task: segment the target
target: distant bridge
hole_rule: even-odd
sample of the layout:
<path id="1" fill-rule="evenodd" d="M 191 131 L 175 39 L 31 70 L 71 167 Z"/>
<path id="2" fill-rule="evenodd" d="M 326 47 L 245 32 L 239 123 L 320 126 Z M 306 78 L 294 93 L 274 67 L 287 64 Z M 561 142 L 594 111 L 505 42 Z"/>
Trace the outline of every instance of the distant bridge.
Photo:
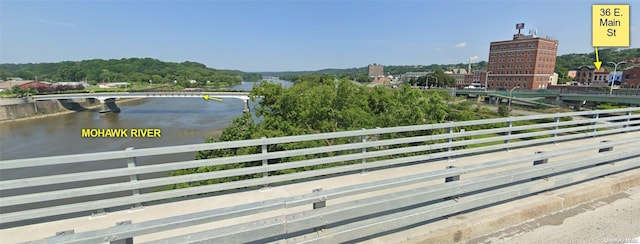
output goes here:
<path id="1" fill-rule="evenodd" d="M 624 90 L 626 91 L 615 91 L 611 94 L 607 91 L 575 91 L 553 90 L 528 90 L 524 91 L 514 90 L 510 95 L 510 91 L 482 90 L 463 89 L 454 91 L 456 95 L 477 96 L 484 96 L 495 99 L 505 98 L 507 99 L 512 96 L 514 100 L 519 98 L 520 99 L 528 100 L 538 98 L 538 102 L 542 102 L 552 104 L 561 104 L 567 102 L 580 103 L 588 102 L 611 103 L 616 103 L 634 105 L 640 105 L 640 90 L 636 91 Z"/>
<path id="2" fill-rule="evenodd" d="M 98 99 L 102 105 L 101 113 L 112 112 L 120 112 L 120 110 L 115 103 L 115 99 L 126 98 L 203 98 L 207 97 L 216 98 L 227 98 L 240 99 L 244 101 L 244 111 L 249 112 L 249 107 L 248 103 L 249 99 L 249 92 L 108 92 L 104 93 L 85 93 L 65 94 L 43 95 L 35 95 L 31 97 L 36 101 L 53 100 L 78 99 Z"/>

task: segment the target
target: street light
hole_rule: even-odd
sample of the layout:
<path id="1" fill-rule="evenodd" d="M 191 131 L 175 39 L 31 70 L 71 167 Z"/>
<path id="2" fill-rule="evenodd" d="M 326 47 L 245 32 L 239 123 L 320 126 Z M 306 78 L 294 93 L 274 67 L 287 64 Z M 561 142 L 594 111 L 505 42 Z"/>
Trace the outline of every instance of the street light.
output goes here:
<path id="1" fill-rule="evenodd" d="M 519 88 L 519 86 L 516 86 L 514 87 L 510 90 L 509 97 L 508 110 L 511 111 L 511 107 L 512 95 L 512 91 L 515 89 Z"/>
<path id="2" fill-rule="evenodd" d="M 487 71 L 485 74 L 485 86 L 484 88 L 485 92 L 487 91 L 488 83 L 488 74 L 493 72 L 491 71 Z"/>
<path id="3" fill-rule="evenodd" d="M 617 66 L 621 64 L 625 64 L 627 62 L 622 61 L 617 63 L 613 62 L 607 62 L 614 65 L 614 72 L 612 77 L 610 91 L 610 95 L 612 95 L 612 92 L 615 81 L 615 78 L 617 70 Z"/>

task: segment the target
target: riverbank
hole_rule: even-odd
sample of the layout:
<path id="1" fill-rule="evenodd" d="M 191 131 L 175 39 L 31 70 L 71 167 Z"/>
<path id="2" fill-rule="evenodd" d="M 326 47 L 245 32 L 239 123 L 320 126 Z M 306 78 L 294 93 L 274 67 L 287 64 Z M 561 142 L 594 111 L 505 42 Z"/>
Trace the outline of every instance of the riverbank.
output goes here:
<path id="1" fill-rule="evenodd" d="M 83 110 L 79 111 L 70 110 L 62 108 L 55 111 L 47 112 L 41 112 L 31 115 L 24 117 L 10 119 L 0 120 L 0 124 L 16 122 L 39 119 L 44 118 L 79 112 L 83 111 L 96 109 L 100 108 L 103 104 L 97 103 L 96 104 L 86 105 L 82 106 Z M 143 99 L 145 98 L 131 98 L 127 99 L 117 100 L 117 104 L 123 104 Z"/>

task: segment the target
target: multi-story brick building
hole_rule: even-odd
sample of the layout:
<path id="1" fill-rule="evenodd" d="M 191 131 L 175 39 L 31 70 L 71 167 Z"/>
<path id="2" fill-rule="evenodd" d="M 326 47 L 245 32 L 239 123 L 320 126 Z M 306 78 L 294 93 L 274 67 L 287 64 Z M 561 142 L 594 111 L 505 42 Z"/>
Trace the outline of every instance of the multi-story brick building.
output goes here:
<path id="1" fill-rule="evenodd" d="M 383 65 L 377 64 L 376 63 L 368 65 L 368 76 L 371 77 L 375 77 L 384 76 L 384 69 Z"/>
<path id="2" fill-rule="evenodd" d="M 482 70 L 477 70 L 472 73 L 473 74 L 473 78 L 472 79 L 474 84 L 480 84 L 476 86 L 484 87 L 485 86 L 486 76 L 487 72 Z"/>
<path id="3" fill-rule="evenodd" d="M 632 67 L 625 69 L 622 74 L 622 80 L 621 87 L 624 88 L 640 89 L 640 67 Z"/>
<path id="4" fill-rule="evenodd" d="M 503 41 L 491 42 L 490 47 L 488 69 L 488 89 L 509 89 L 515 87 L 520 87 L 520 89 L 545 89 L 548 85 L 551 77 L 554 73 L 558 45 L 558 41 L 547 38 L 537 37 L 533 35 L 514 34 L 513 40 Z"/>

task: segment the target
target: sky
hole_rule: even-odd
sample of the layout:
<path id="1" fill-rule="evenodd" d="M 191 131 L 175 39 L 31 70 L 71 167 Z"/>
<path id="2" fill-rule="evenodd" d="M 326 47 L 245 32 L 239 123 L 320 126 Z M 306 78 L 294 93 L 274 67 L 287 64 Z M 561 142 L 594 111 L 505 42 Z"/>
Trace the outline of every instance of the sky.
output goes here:
<path id="1" fill-rule="evenodd" d="M 610 1 L 593 2 L 586 0 L 311 0 L 252 0 L 64 0 L 0 0 L 0 63 L 30 63 L 72 61 L 91 59 L 151 58 L 171 62 L 195 61 L 217 69 L 232 69 L 250 72 L 318 70 L 328 68 L 344 68 L 363 67 L 373 63 L 388 65 L 421 65 L 463 63 L 487 60 L 490 42 L 508 40 L 516 33 L 515 23 L 525 23 L 524 35 L 529 29 L 536 28 L 538 36 L 549 36 L 559 41 L 558 54 L 593 52 L 591 37 L 591 4 Z M 640 14 L 633 14 L 640 2 L 622 0 L 614 3 L 631 4 L 631 48 L 640 48 Z"/>

